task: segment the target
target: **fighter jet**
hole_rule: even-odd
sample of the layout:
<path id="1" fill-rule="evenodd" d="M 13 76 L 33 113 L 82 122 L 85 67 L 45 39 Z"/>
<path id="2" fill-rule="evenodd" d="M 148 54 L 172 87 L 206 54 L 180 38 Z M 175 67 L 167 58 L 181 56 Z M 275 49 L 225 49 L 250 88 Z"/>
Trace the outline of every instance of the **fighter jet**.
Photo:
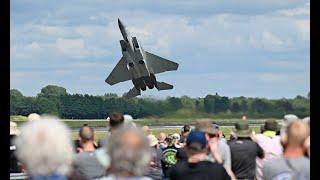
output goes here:
<path id="1" fill-rule="evenodd" d="M 120 42 L 122 53 L 122 57 L 105 81 L 107 84 L 111 85 L 130 80 L 132 80 L 134 87 L 122 96 L 130 98 L 141 95 L 141 90 L 144 91 L 148 88 L 151 89 L 156 88 L 160 91 L 161 90 L 165 90 L 172 89 L 173 86 L 164 82 L 158 82 L 156 79 L 155 74 L 161 73 L 167 71 L 173 71 L 177 70 L 179 64 L 163 58 L 144 50 L 139 42 L 136 37 L 131 37 L 128 31 L 120 20 L 118 18 L 118 25 L 123 38 Z"/>

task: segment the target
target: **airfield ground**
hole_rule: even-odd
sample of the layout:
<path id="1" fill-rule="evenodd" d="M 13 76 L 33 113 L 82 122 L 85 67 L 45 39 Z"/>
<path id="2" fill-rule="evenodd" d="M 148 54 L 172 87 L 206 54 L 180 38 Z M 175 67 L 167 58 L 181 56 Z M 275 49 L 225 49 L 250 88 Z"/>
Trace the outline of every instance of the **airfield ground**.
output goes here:
<path id="1" fill-rule="evenodd" d="M 182 119 L 175 118 L 177 119 L 159 118 L 150 118 L 148 119 L 140 119 L 134 120 L 135 123 L 142 126 L 146 125 L 150 126 L 153 134 L 157 136 L 160 132 L 164 132 L 168 134 L 176 133 L 180 133 L 181 129 L 179 126 L 182 126 L 186 124 L 195 125 L 195 119 Z M 105 127 L 107 126 L 106 120 L 103 119 L 89 120 L 65 119 L 62 120 L 72 129 L 72 138 L 75 139 L 78 137 L 78 128 L 82 126 L 83 124 L 87 124 L 98 129 L 100 129 L 95 131 L 96 139 L 100 139 L 106 136 L 107 132 Z M 226 136 L 227 139 L 229 139 L 230 133 L 235 122 L 244 121 L 237 119 L 213 119 L 220 125 L 222 130 Z M 256 133 L 260 133 L 260 125 L 263 124 L 266 119 L 248 119 L 250 126 Z M 15 122 L 20 126 L 26 121 L 26 117 L 22 116 L 10 116 L 10 120 Z M 159 128 L 163 126 L 173 126 L 166 128 Z M 277 120 L 280 121 L 282 120 Z"/>
<path id="2" fill-rule="evenodd" d="M 161 131 L 162 132 L 169 134 L 176 133 L 180 133 L 181 129 L 182 128 L 172 128 L 164 129 L 160 128 L 162 129 L 151 129 L 152 133 L 153 134 L 157 137 Z M 232 129 L 232 126 L 223 126 L 221 128 L 226 137 L 226 139 L 228 139 L 230 138 L 230 134 Z M 106 137 L 107 132 L 105 131 L 99 131 L 95 132 L 95 139 L 98 140 L 102 138 Z M 260 126 L 250 126 L 256 133 L 260 133 Z M 72 139 L 74 140 L 78 138 L 78 132 L 72 132 Z"/>

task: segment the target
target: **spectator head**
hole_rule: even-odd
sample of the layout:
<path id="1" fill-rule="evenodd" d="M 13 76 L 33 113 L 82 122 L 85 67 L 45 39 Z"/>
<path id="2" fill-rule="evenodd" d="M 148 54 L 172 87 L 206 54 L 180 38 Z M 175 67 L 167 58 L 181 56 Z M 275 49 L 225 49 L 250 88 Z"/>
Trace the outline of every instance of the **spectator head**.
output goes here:
<path id="1" fill-rule="evenodd" d="M 282 136 L 282 143 L 286 149 L 288 147 L 297 148 L 304 148 L 304 146 L 310 134 L 310 130 L 308 124 L 304 123 L 306 122 L 299 121 L 295 121 L 291 123 L 287 126 L 286 132 L 287 133 Z"/>
<path id="2" fill-rule="evenodd" d="M 187 133 L 191 131 L 191 126 L 189 125 L 184 125 L 182 131 L 184 132 L 182 133 Z"/>
<path id="3" fill-rule="evenodd" d="M 264 130 L 265 124 L 264 124 L 260 126 L 260 132 L 263 133 L 264 133 L 265 129 Z"/>
<path id="4" fill-rule="evenodd" d="M 86 124 L 80 128 L 79 132 L 79 136 L 82 142 L 85 142 L 94 141 L 94 132 L 93 128 L 89 126 Z"/>
<path id="5" fill-rule="evenodd" d="M 173 139 L 175 139 L 177 141 L 181 140 L 180 139 L 180 135 L 177 133 L 175 133 L 171 135 Z"/>
<path id="6" fill-rule="evenodd" d="M 220 129 L 219 124 L 218 126 L 218 122 L 217 124 L 214 120 L 212 123 L 215 127 L 216 129 Z"/>
<path id="7" fill-rule="evenodd" d="M 20 133 L 19 129 L 18 128 L 16 123 L 11 121 L 10 122 L 10 135 L 19 135 Z"/>
<path id="8" fill-rule="evenodd" d="M 133 121 L 133 117 L 131 115 L 125 114 L 124 117 L 124 123 L 128 125 L 132 125 L 132 126 L 136 127 L 136 125 Z"/>
<path id="9" fill-rule="evenodd" d="M 109 125 L 112 131 L 113 128 L 114 129 L 115 129 L 124 124 L 124 117 L 122 113 L 116 112 L 114 112 L 110 114 L 109 117 Z"/>
<path id="10" fill-rule="evenodd" d="M 293 122 L 299 120 L 299 119 L 296 115 L 292 114 L 289 114 L 285 115 L 283 119 L 284 120 L 283 124 L 285 129 L 291 122 Z"/>
<path id="11" fill-rule="evenodd" d="M 165 140 L 165 142 L 167 145 L 168 146 L 173 146 L 175 143 L 175 141 L 173 137 L 171 136 L 173 135 L 168 135 Z"/>
<path id="12" fill-rule="evenodd" d="M 218 137 L 218 130 L 214 124 L 213 125 L 209 119 L 201 119 L 196 122 L 196 129 L 202 132 L 207 134 L 207 136 L 211 137 L 216 136 L 214 137 Z"/>
<path id="13" fill-rule="evenodd" d="M 151 128 L 150 130 L 149 126 L 143 126 L 142 128 L 143 132 L 147 135 L 151 134 Z"/>
<path id="14" fill-rule="evenodd" d="M 220 127 L 217 122 L 214 122 L 213 120 L 212 124 L 217 131 L 219 139 L 221 136 L 221 138 L 225 138 L 225 136 L 221 129 L 220 128 Z"/>
<path id="15" fill-rule="evenodd" d="M 120 176 L 123 174 L 126 174 L 130 176 L 141 176 L 144 174 L 150 160 L 151 154 L 150 144 L 148 139 L 140 128 L 135 128 L 131 126 L 125 126 L 120 127 L 115 133 L 111 134 L 108 146 L 107 147 L 107 152 L 111 159 L 110 169 L 110 173 Z"/>
<path id="16" fill-rule="evenodd" d="M 65 124 L 58 119 L 51 117 L 43 117 L 40 121 L 26 122 L 21 128 L 21 135 L 16 138 L 14 143 L 15 143 L 17 148 L 16 153 L 17 157 L 20 161 L 26 168 L 29 174 L 33 175 L 33 176 L 37 175 L 46 176 L 55 173 L 63 175 L 67 175 L 70 171 L 73 155 L 73 150 L 70 131 Z"/>
<path id="17" fill-rule="evenodd" d="M 306 123 L 310 126 L 310 117 L 308 117 L 310 116 L 306 117 L 303 119 L 301 120 Z"/>
<path id="18" fill-rule="evenodd" d="M 164 142 L 167 136 L 166 134 L 167 133 L 161 132 L 158 137 L 159 142 Z"/>
<path id="19" fill-rule="evenodd" d="M 181 148 L 180 141 L 181 138 L 179 134 L 177 133 L 175 133 L 171 135 L 172 140 L 172 144 L 173 143 L 175 147 L 180 148 Z"/>
<path id="20" fill-rule="evenodd" d="M 267 120 L 266 122 L 265 120 L 264 126 L 264 130 L 267 131 L 272 131 L 277 132 L 280 128 L 278 122 L 275 120 Z"/>
<path id="21" fill-rule="evenodd" d="M 198 130 L 194 130 L 189 133 L 189 134 L 186 141 L 186 153 L 190 156 L 201 153 L 206 153 L 207 149 L 207 143 L 205 133 L 202 132 Z"/>
<path id="22" fill-rule="evenodd" d="M 154 146 L 158 145 L 158 140 L 153 134 L 150 134 L 146 137 L 148 138 L 150 147 L 156 147 Z"/>
<path id="23" fill-rule="evenodd" d="M 236 136 L 238 138 L 249 138 L 252 134 L 252 129 L 248 126 L 250 125 L 246 122 L 238 122 L 240 123 L 236 123 L 235 126 L 232 131 L 233 131 L 233 132 Z"/>
<path id="24" fill-rule="evenodd" d="M 40 115 L 39 115 L 36 113 L 32 113 L 28 115 L 27 120 L 30 121 L 35 121 L 40 120 Z"/>

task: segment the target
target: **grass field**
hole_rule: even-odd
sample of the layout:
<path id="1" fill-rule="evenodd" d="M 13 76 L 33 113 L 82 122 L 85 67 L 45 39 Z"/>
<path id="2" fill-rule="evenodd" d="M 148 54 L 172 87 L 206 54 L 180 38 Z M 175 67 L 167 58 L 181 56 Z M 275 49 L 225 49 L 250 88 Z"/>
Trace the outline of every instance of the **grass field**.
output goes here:
<path id="1" fill-rule="evenodd" d="M 146 125 L 151 126 L 185 125 L 185 124 L 194 125 L 196 121 L 196 118 L 146 118 L 142 119 L 137 119 L 133 121 L 140 126 Z M 71 128 L 80 128 L 83 124 L 87 124 L 93 127 L 107 127 L 107 122 L 102 119 L 79 120 L 73 119 L 62 119 L 63 122 L 67 124 Z M 232 118 L 234 119 L 212 119 L 219 124 L 227 139 L 229 139 L 231 130 L 232 130 L 232 125 L 237 122 L 241 121 L 243 120 Z M 245 120 L 250 124 L 250 126 L 256 133 L 260 133 L 260 124 L 264 123 L 265 119 L 249 119 Z M 166 129 L 151 129 L 152 133 L 157 137 L 161 131 L 167 134 L 180 133 L 181 129 L 179 128 L 168 128 Z M 18 127 L 25 123 L 27 119 L 25 116 L 11 116 L 9 120 L 16 122 L 18 125 Z M 106 137 L 107 132 L 97 131 L 95 134 L 97 140 Z M 78 138 L 78 132 L 72 132 L 72 138 L 73 140 Z"/>
<path id="2" fill-rule="evenodd" d="M 163 132 L 167 134 L 180 133 L 181 129 L 179 128 L 169 128 L 167 129 L 151 129 L 152 133 L 153 134 L 157 137 L 162 132 Z M 228 140 L 230 138 L 230 134 L 232 130 L 232 128 L 231 126 L 225 127 L 227 126 L 222 126 L 221 129 L 225 135 Z M 99 132 L 95 132 L 95 137 L 97 141 L 107 136 L 107 132 L 97 131 Z M 260 127 L 258 126 L 250 126 L 256 133 L 260 133 Z M 72 139 L 74 140 L 78 138 L 78 132 L 73 132 L 72 135 Z"/>
<path id="3" fill-rule="evenodd" d="M 138 119 L 134 120 L 135 123 L 142 126 L 146 125 L 150 126 L 154 126 L 175 125 L 183 125 L 188 124 L 192 125 L 195 124 L 196 118 L 145 118 L 141 119 Z M 85 120 L 69 119 L 62 119 L 63 122 L 67 124 L 70 128 L 78 128 L 82 126 L 83 124 L 87 124 L 93 127 L 106 127 L 107 123 L 105 120 L 101 119 L 89 119 Z M 212 119 L 216 122 L 221 125 L 231 125 L 242 120 L 232 118 L 234 119 Z M 22 116 L 12 116 L 11 115 L 10 120 L 16 122 L 20 127 L 25 121 L 26 123 L 26 117 Z M 263 124 L 266 119 L 249 119 L 245 120 L 250 124 Z"/>

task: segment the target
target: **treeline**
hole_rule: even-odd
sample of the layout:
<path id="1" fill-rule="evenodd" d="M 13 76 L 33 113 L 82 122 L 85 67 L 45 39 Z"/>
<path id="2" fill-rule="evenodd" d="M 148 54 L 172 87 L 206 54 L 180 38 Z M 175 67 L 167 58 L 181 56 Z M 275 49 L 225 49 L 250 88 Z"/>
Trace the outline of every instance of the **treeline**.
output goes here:
<path id="1" fill-rule="evenodd" d="M 106 94 L 102 96 L 98 96 L 75 94 L 71 94 L 67 93 L 66 89 L 62 87 L 49 85 L 41 89 L 41 92 L 35 97 L 25 97 L 22 93 L 15 89 L 10 90 L 10 115 L 27 115 L 31 113 L 48 114 L 58 115 L 60 118 L 73 119 L 101 119 L 106 117 L 109 112 L 117 111 L 132 115 L 135 118 L 140 118 L 153 116 L 156 117 L 183 117 L 185 118 L 190 116 L 205 117 L 238 118 L 242 115 L 246 115 L 251 118 L 281 118 L 285 114 L 292 113 L 302 117 L 310 115 L 310 105 L 309 94 L 305 97 L 299 95 L 292 99 L 274 99 L 256 98 L 236 97 L 230 98 L 225 96 L 221 96 L 217 94 L 213 95 L 210 94 L 203 98 L 191 98 L 186 96 L 178 97 L 168 97 L 162 100 L 149 98 L 133 98 L 129 99 L 120 97 L 115 94 Z"/>

